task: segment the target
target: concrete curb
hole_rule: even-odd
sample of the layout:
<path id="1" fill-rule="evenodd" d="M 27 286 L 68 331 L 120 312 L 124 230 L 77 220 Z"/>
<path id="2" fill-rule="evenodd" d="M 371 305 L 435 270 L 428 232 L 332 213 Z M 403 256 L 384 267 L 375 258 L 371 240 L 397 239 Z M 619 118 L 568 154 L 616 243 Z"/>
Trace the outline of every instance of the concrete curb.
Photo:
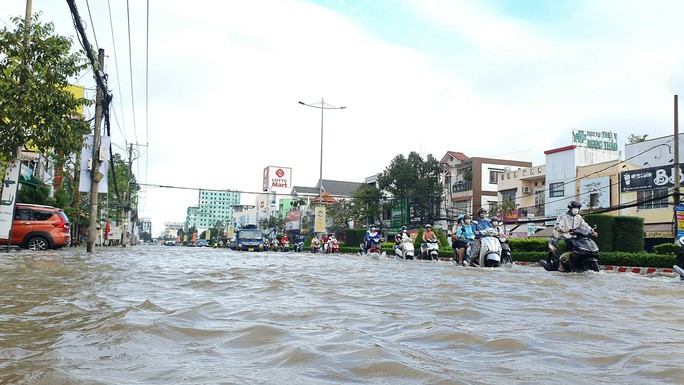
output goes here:
<path id="1" fill-rule="evenodd" d="M 639 267 L 611 266 L 613 265 L 605 266 L 601 265 L 601 269 L 608 272 L 613 272 L 622 273 L 626 272 L 638 274 L 675 274 L 674 270 L 671 268 Z M 527 266 L 541 266 L 536 262 L 515 262 L 516 265 Z"/>

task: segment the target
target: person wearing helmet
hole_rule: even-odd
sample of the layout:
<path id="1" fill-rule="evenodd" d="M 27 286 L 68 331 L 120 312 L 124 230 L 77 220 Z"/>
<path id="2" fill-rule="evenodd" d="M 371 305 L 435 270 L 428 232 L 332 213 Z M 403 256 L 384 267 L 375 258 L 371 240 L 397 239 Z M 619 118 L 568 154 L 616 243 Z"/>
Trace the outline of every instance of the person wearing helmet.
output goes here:
<path id="1" fill-rule="evenodd" d="M 481 232 L 492 227 L 487 215 L 488 212 L 486 208 L 482 207 L 477 210 L 477 217 L 475 223 L 473 227 L 475 234 L 475 240 L 472 244 L 471 251 L 471 256 L 475 256 L 475 258 L 470 258 L 468 266 L 472 266 L 473 262 L 478 259 L 480 251 L 481 241 Z"/>
<path id="2" fill-rule="evenodd" d="M 433 231 L 432 228 L 431 224 L 426 224 L 425 226 L 425 230 L 422 235 L 421 254 L 421 259 L 427 259 L 428 257 L 426 253 L 428 241 L 432 239 L 437 239 L 437 237 Z"/>
<path id="3" fill-rule="evenodd" d="M 463 265 L 464 260 L 465 252 L 469 244 L 475 240 L 475 236 L 473 226 L 471 223 L 471 215 L 464 215 L 462 222 L 458 229 L 457 228 L 456 233 L 458 252 L 458 257 L 459 265 Z"/>
<path id="4" fill-rule="evenodd" d="M 407 228 L 407 226 L 402 226 L 401 230 L 395 235 L 395 246 L 399 245 L 403 242 L 404 238 L 404 237 L 408 237 Z"/>
<path id="5" fill-rule="evenodd" d="M 497 217 L 492 217 L 491 222 L 492 228 L 497 231 L 499 241 L 500 241 L 502 248 L 502 261 L 512 263 L 512 258 L 511 251 L 510 247 L 508 243 L 508 237 L 505 232 L 503 226 L 501 226 L 502 221 Z"/>
<path id="6" fill-rule="evenodd" d="M 679 238 L 678 237 L 677 243 L 680 247 L 680 251 L 677 253 L 675 261 L 676 263 L 673 267 L 673 269 L 676 273 L 680 275 L 680 279 L 684 281 L 684 236 Z"/>
<path id="7" fill-rule="evenodd" d="M 575 200 L 573 200 L 568 203 L 568 210 L 557 218 L 554 228 L 554 235 L 558 238 L 563 238 L 566 240 L 567 250 L 570 251 L 573 249 L 573 244 L 571 240 L 572 236 L 571 231 L 580 227 L 581 226 L 589 226 L 579 213 L 581 207 L 581 203 Z M 592 236 L 597 237 L 598 236 L 597 231 L 592 231 Z M 561 263 L 558 271 L 562 271 L 563 263 Z"/>
<path id="8" fill-rule="evenodd" d="M 458 260 L 458 241 L 457 234 L 458 228 L 462 225 L 464 216 L 463 214 L 459 214 L 456 219 L 456 223 L 453 225 L 451 233 L 451 244 L 453 253 L 453 257 L 454 261 Z"/>
<path id="9" fill-rule="evenodd" d="M 362 252 L 363 254 L 367 254 L 370 249 L 373 242 L 376 242 L 379 246 L 381 237 L 375 225 L 372 225 L 369 230 L 367 230 L 364 240 L 365 241 L 363 247 Z"/>

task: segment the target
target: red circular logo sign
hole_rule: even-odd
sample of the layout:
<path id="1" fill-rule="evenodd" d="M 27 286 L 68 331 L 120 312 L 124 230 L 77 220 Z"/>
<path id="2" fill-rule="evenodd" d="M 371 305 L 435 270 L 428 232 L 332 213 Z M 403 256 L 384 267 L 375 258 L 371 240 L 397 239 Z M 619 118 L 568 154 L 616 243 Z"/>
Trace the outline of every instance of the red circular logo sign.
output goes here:
<path id="1" fill-rule="evenodd" d="M 279 178 L 282 178 L 284 175 L 284 171 L 282 169 L 278 169 L 276 172 L 276 176 Z"/>

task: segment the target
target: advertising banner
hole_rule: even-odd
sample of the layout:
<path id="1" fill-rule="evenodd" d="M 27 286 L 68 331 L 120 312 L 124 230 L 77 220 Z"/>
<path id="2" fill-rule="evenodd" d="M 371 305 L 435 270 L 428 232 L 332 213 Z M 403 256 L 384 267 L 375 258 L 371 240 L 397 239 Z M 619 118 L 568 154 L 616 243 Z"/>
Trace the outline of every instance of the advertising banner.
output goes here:
<path id="1" fill-rule="evenodd" d="M 0 238 L 9 239 L 10 229 L 11 229 L 16 200 L 20 167 L 21 164 L 19 160 L 16 160 L 8 163 L 2 183 L 2 193 L 0 199 Z"/>
<path id="2" fill-rule="evenodd" d="M 626 192 L 642 190 L 646 190 L 660 188 L 670 188 L 674 187 L 674 165 L 666 165 L 668 166 L 655 167 L 626 171 L 620 173 L 621 187 L 621 192 Z M 683 165 L 679 164 L 679 177 L 680 185 L 684 185 L 684 174 L 682 169 Z"/>
<path id="3" fill-rule="evenodd" d="M 319 206 L 315 208 L 315 221 L 314 232 L 320 233 L 325 232 L 326 232 L 326 208 L 323 206 Z"/>
<path id="4" fill-rule="evenodd" d="M 81 192 L 90 192 L 91 184 L 91 171 L 88 167 L 89 160 L 92 158 L 93 152 L 93 147 L 94 135 L 83 135 L 86 139 L 81 155 L 80 171 L 79 190 Z M 100 164 L 99 171 L 103 176 L 98 185 L 98 193 L 108 194 L 108 181 L 107 177 L 109 148 L 111 142 L 109 136 L 103 136 L 101 139 L 101 146 L 102 152 L 101 156 L 103 160 Z"/>
<path id="5" fill-rule="evenodd" d="M 292 190 L 292 185 L 291 181 L 292 175 L 292 169 L 287 167 L 268 166 L 264 169 L 263 176 L 263 191 L 274 192 L 278 194 L 289 194 Z"/>
<path id="6" fill-rule="evenodd" d="M 286 213 L 285 225 L 285 229 L 288 230 L 298 230 L 300 229 L 301 217 L 301 213 L 300 209 L 295 211 L 291 211 Z"/>
<path id="7" fill-rule="evenodd" d="M 683 236 L 684 236 L 684 205 L 677 205 L 675 208 L 675 212 L 677 225 L 676 230 L 676 235 L 677 239 L 678 239 Z"/>

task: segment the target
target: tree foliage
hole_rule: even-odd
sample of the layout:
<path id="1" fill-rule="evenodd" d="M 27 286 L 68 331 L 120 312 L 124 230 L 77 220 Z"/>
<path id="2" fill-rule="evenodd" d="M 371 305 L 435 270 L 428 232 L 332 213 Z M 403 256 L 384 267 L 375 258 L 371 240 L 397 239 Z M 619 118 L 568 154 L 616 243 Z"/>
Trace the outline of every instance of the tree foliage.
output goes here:
<path id="1" fill-rule="evenodd" d="M 630 134 L 627 138 L 627 142 L 630 144 L 638 143 L 643 142 L 645 141 L 648 135 L 649 134 L 640 135 L 634 134 Z"/>
<path id="2" fill-rule="evenodd" d="M 90 104 L 86 99 L 76 97 L 68 90 L 69 80 L 74 78 L 85 69 L 86 64 L 82 51 L 71 52 L 72 43 L 70 39 L 54 34 L 54 27 L 52 23 L 40 24 L 39 13 L 32 16 L 29 31 L 29 46 L 24 46 L 25 26 L 24 19 L 17 17 L 11 19 L 16 27 L 12 32 L 6 27 L 0 30 L 0 110 L 0 158 L 7 160 L 12 158 L 18 147 L 28 144 L 35 146 L 42 154 L 47 154 L 51 151 L 66 156 L 79 152 L 83 143 L 83 135 L 90 131 L 88 122 L 77 115 L 78 107 Z"/>
<path id="3" fill-rule="evenodd" d="M 351 200 L 340 199 L 334 203 L 327 206 L 327 216 L 330 220 L 332 224 L 332 230 L 337 233 L 349 228 L 349 223 L 355 219 L 355 216 L 353 204 Z"/>
<path id="4" fill-rule="evenodd" d="M 441 200 L 442 186 L 439 180 L 440 171 L 439 161 L 429 153 L 425 160 L 416 152 L 411 152 L 408 157 L 398 154 L 378 177 L 378 184 L 380 189 L 386 191 L 396 198 L 407 198 L 411 200 L 415 219 L 420 221 L 431 222 L 436 218 L 436 214 Z"/>
<path id="5" fill-rule="evenodd" d="M 382 191 L 372 185 L 364 184 L 354 192 L 352 200 L 353 214 L 355 219 L 361 222 L 365 220 L 370 224 L 378 223 L 380 221 L 382 212 L 381 203 L 381 199 L 384 197 Z"/>

